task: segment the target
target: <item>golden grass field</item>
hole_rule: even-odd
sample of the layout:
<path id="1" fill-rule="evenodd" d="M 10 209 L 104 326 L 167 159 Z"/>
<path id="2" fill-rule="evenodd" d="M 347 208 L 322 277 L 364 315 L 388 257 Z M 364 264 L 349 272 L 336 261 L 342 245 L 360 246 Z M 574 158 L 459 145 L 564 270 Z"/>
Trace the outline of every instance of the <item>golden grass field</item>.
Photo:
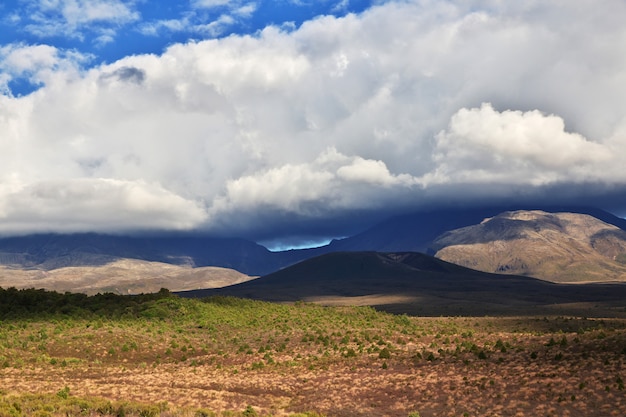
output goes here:
<path id="1" fill-rule="evenodd" d="M 161 416 L 317 415 L 343 416 L 626 416 L 626 394 L 624 387 L 626 352 L 626 321 L 622 319 L 590 319 L 561 317 L 479 318 L 469 317 L 435 318 L 398 316 L 377 312 L 369 307 L 326 307 L 302 303 L 284 305 L 227 298 L 188 300 L 164 294 L 148 300 L 101 300 L 99 309 L 70 308 L 65 313 L 8 315 L 0 323 L 0 416 L 120 415 Z"/>

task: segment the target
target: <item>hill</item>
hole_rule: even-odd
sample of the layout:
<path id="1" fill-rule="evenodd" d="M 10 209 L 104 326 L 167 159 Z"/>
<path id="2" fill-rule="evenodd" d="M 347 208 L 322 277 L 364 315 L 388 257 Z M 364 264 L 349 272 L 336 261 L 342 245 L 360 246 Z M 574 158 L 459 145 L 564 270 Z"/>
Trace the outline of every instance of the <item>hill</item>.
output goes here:
<path id="1" fill-rule="evenodd" d="M 626 231 L 589 215 L 574 213 L 551 213 L 536 211 L 509 211 L 487 219 L 478 224 L 446 232 L 433 241 L 432 247 L 438 258 L 481 271 L 525 275 L 556 282 L 626 281 Z"/>
<path id="2" fill-rule="evenodd" d="M 254 278 L 232 269 L 217 267 L 203 267 L 193 268 L 189 266 L 184 266 L 130 259 L 117 259 L 103 265 L 87 266 L 69 266 L 50 270 L 34 269 L 15 269 L 0 265 L 0 287 L 7 288 L 40 288 L 62 292 L 74 292 L 92 295 L 99 293 L 130 294 L 153 293 L 157 292 L 162 288 L 167 288 L 173 291 L 180 291 L 204 288 L 216 288 L 235 284 Z"/>
<path id="3" fill-rule="evenodd" d="M 331 305 L 371 305 L 383 310 L 392 312 L 425 315 L 474 315 L 497 314 L 512 315 L 568 313 L 581 315 L 614 314 L 623 309 L 623 300 L 626 295 L 626 285 L 561 285 L 527 277 L 486 273 L 470 269 L 419 253 L 337 252 L 310 259 L 255 280 L 219 289 L 182 292 L 183 297 L 202 297 L 210 295 L 224 295 L 278 302 L 308 301 Z"/>

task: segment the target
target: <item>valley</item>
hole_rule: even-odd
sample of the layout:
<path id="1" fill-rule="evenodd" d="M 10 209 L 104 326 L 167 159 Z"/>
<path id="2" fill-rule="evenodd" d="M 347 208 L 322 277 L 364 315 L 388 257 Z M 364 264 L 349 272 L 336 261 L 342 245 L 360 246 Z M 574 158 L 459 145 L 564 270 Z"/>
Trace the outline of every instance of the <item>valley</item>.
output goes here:
<path id="1" fill-rule="evenodd" d="M 387 416 L 391 417 L 569 415 L 621 416 L 626 413 L 624 387 L 626 352 L 626 286 L 620 274 L 624 229 L 587 215 L 527 211 L 498 213 L 474 223 L 481 213 L 409 221 L 408 217 L 393 219 L 356 236 L 313 249 L 273 252 L 246 240 L 202 237 L 126 237 L 99 235 L 45 235 L 0 239 L 0 416 L 208 417 L 295 416 L 300 417 Z M 537 265 L 553 267 L 553 279 L 536 279 Z M 526 269 L 514 269 L 516 263 L 502 255 L 514 253 Z M 586 279 L 573 279 L 570 270 L 586 275 Z M 452 253 L 459 257 L 450 262 L 444 259 Z"/>

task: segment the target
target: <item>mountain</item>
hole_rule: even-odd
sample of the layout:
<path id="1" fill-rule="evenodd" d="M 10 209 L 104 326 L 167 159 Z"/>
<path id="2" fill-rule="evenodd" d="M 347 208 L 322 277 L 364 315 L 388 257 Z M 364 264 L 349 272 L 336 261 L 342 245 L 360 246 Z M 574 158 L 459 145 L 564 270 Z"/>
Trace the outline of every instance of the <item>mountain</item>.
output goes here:
<path id="1" fill-rule="evenodd" d="M 81 234 L 42 234 L 4 238 L 0 239 L 0 264 L 17 269 L 37 269 L 46 271 L 71 266 L 92 266 L 105 265 L 120 259 L 132 259 L 193 267 L 214 266 L 233 269 L 249 275 L 259 275 L 271 272 L 283 266 L 282 261 L 265 247 L 243 239 L 196 236 L 124 236 L 83 233 Z"/>
<path id="2" fill-rule="evenodd" d="M 327 245 L 315 248 L 291 250 L 273 253 L 273 260 L 284 267 L 295 264 L 303 260 L 334 252 L 349 251 L 363 251 L 396 252 L 409 251 L 426 253 L 432 255 L 437 251 L 432 248 L 433 241 L 442 234 L 450 230 L 477 224 L 486 218 L 495 216 L 502 212 L 518 209 L 540 209 L 547 212 L 570 212 L 590 215 L 622 229 L 626 231 L 626 220 L 600 209 L 580 206 L 534 206 L 524 207 L 492 206 L 491 207 L 455 208 L 417 212 L 392 217 L 373 226 L 356 235 L 341 239 L 335 239 Z"/>
<path id="3" fill-rule="evenodd" d="M 482 271 L 525 275 L 556 282 L 613 281 L 626 281 L 626 231 L 586 214 L 570 213 L 550 213 L 543 211 L 509 211 L 484 220 L 478 224 L 448 231 L 434 240 L 432 247 L 436 252 L 435 256 L 444 260 Z"/>
<path id="4" fill-rule="evenodd" d="M 203 297 L 213 295 L 232 296 L 277 302 L 298 301 L 317 302 L 330 305 L 372 305 L 384 310 L 399 313 L 430 315 L 539 314 L 584 314 L 615 314 L 623 309 L 623 300 L 626 295 L 626 285 L 615 284 L 573 285 L 556 284 L 528 277 L 486 273 L 459 266 L 421 253 L 337 252 L 313 258 L 255 280 L 218 289 L 191 291 L 179 293 L 185 297 Z"/>
<path id="5" fill-rule="evenodd" d="M 124 260 L 132 260 L 175 265 L 188 268 L 213 267 L 232 269 L 249 276 L 263 276 L 314 257 L 335 252 L 362 251 L 394 252 L 413 251 L 435 254 L 437 248 L 432 243 L 437 237 L 450 230 L 478 224 L 487 217 L 493 217 L 505 210 L 501 206 L 486 208 L 454 209 L 420 212 L 391 218 L 356 235 L 338 240 L 319 248 L 273 252 L 258 244 L 244 239 L 234 238 L 221 238 L 198 235 L 160 235 L 126 236 L 89 233 L 67 234 L 42 234 L 0 238 L 0 267 L 15 271 L 30 271 L 24 277 L 46 273 L 51 276 L 51 272 L 68 267 L 105 268 Z M 605 222 L 626 230 L 626 221 L 601 210 L 591 208 L 561 207 L 543 207 L 544 212 L 567 211 L 590 214 Z M 41 281 L 33 281 L 33 285 L 40 285 Z M 0 287 L 6 284 L 0 280 Z"/>
<path id="6" fill-rule="evenodd" d="M 477 224 L 486 218 L 495 216 L 503 212 L 517 210 L 540 210 L 551 213 L 568 212 L 590 215 L 626 231 L 626 220 L 600 209 L 581 206 L 548 206 L 534 205 L 532 206 L 499 206 L 468 208 L 456 208 L 440 210 L 423 211 L 392 217 L 358 234 L 344 239 L 332 241 L 329 245 L 316 253 L 318 255 L 334 251 L 379 251 L 383 252 L 404 251 L 413 251 L 434 254 L 432 243 L 438 236 L 450 230 Z"/>

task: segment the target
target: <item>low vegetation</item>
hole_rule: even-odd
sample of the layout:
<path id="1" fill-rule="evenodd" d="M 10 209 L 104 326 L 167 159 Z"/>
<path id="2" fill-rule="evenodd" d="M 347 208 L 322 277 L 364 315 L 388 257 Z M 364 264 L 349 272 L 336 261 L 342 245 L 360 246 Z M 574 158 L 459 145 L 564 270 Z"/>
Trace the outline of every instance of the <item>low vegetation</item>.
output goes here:
<path id="1" fill-rule="evenodd" d="M 156 294 L 135 296 L 62 294 L 40 290 L 0 289 L 0 416 L 373 416 L 554 415 L 626 415 L 625 368 L 626 356 L 626 321 L 619 319 L 591 319 L 571 317 L 429 318 L 385 314 L 368 307 L 324 307 L 307 303 L 279 304 L 224 297 L 184 300 L 164 290 Z"/>

